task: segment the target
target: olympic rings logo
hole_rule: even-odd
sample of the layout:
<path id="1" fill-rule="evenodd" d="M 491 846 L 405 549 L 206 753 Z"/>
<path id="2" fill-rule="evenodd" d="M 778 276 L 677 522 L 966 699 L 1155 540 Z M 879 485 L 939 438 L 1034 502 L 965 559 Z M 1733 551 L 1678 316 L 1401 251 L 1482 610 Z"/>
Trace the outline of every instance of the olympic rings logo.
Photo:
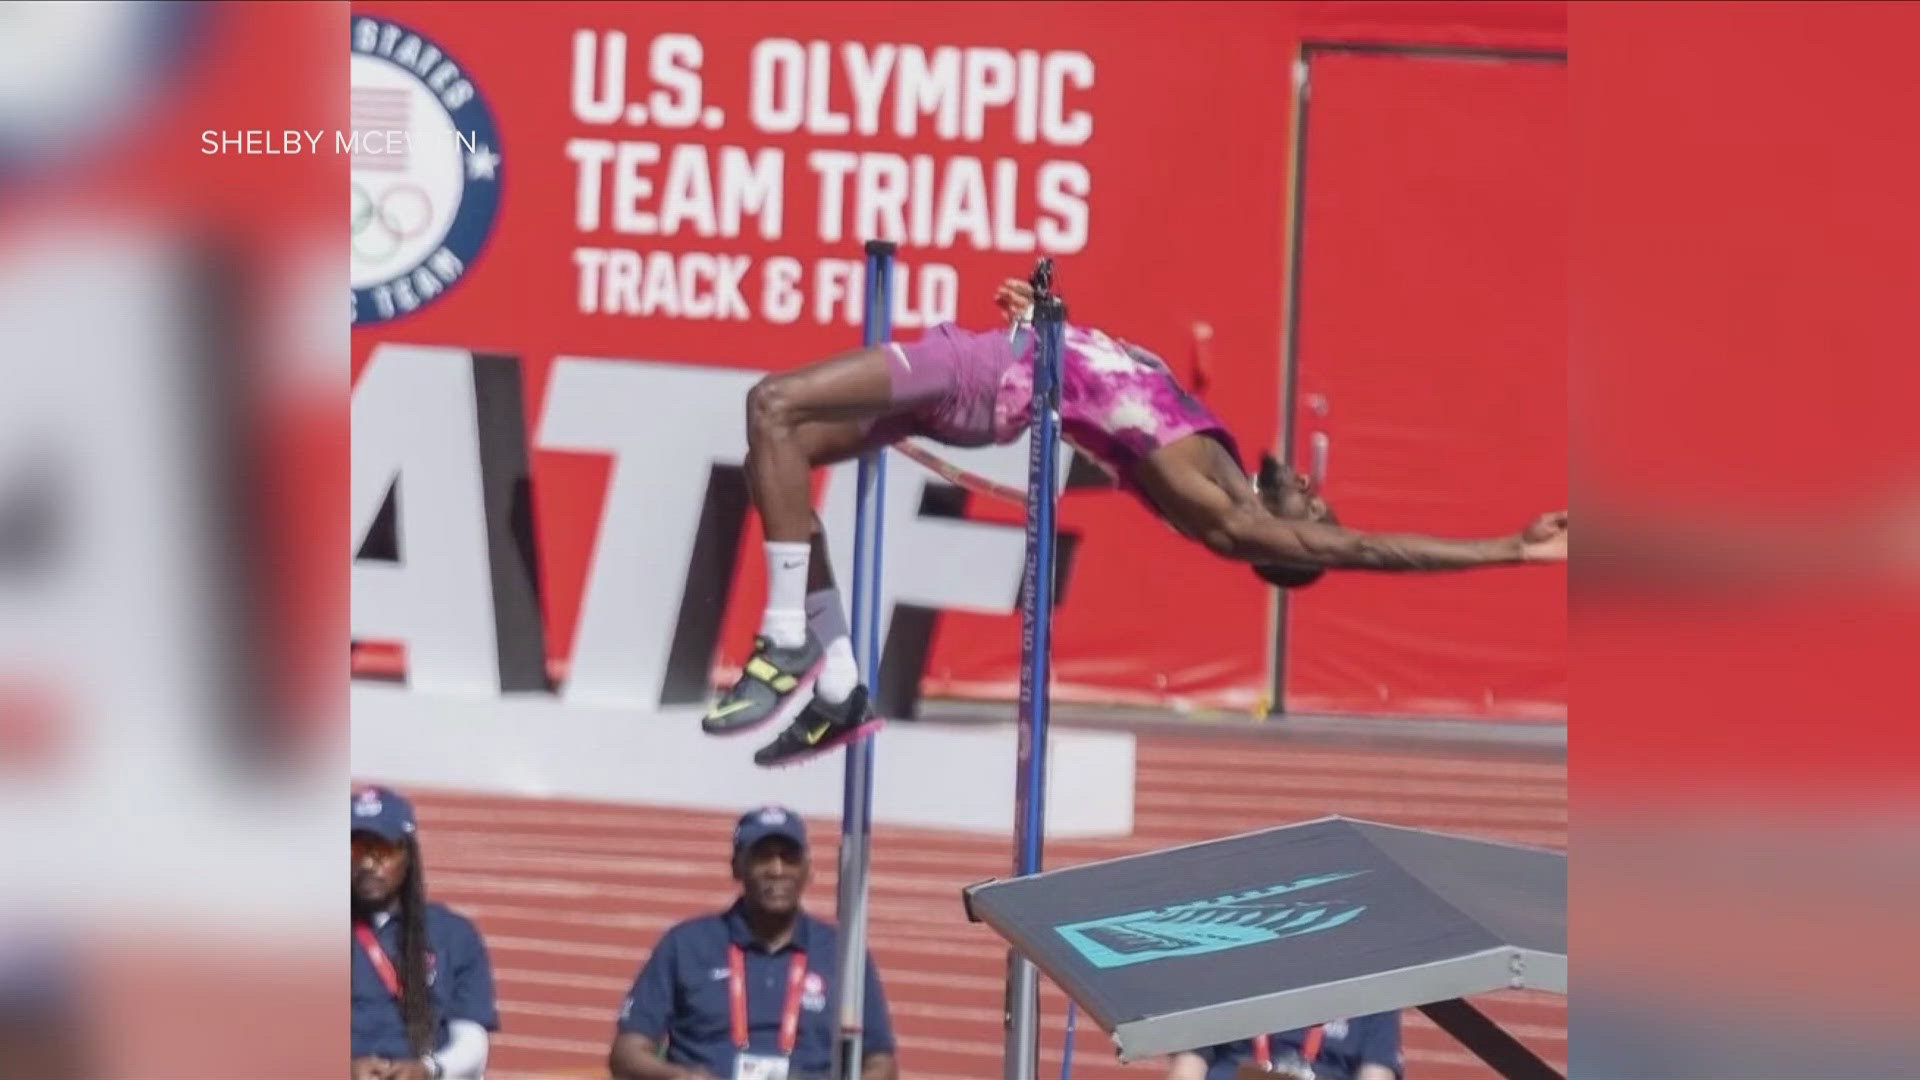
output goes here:
<path id="1" fill-rule="evenodd" d="M 352 252 L 356 258 L 373 263 L 382 263 L 392 259 L 406 242 L 425 234 L 433 222 L 433 203 L 426 191 L 417 185 L 403 181 L 385 187 L 377 197 L 356 180 L 351 186 L 351 226 Z"/>

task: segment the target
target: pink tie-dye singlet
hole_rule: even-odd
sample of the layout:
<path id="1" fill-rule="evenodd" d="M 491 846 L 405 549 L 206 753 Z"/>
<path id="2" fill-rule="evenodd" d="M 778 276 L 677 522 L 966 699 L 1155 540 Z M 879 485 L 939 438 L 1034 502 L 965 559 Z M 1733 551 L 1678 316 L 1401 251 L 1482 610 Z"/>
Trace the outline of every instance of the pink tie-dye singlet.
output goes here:
<path id="1" fill-rule="evenodd" d="M 1061 424 L 1064 439 L 1130 490 L 1132 466 L 1154 450 L 1197 433 L 1219 439 L 1238 460 L 1238 447 L 1217 417 L 1179 385 L 1170 369 L 1153 354 L 1091 328 L 1069 325 L 1063 332 Z M 967 332 L 949 323 L 934 327 L 917 343 L 890 346 L 894 355 L 894 398 L 913 410 L 876 427 L 876 435 L 885 440 L 914 434 L 959 447 L 1010 443 L 1024 434 L 1031 422 L 1035 336 L 1024 332 L 1012 343 L 1006 331 Z"/>

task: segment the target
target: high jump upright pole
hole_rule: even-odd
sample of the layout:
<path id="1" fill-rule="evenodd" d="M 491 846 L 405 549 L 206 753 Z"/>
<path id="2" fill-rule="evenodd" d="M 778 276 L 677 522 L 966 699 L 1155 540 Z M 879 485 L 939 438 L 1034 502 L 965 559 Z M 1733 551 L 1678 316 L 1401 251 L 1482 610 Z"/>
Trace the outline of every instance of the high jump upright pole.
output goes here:
<path id="1" fill-rule="evenodd" d="M 845 755 L 842 831 L 838 865 L 837 920 L 839 929 L 836 990 L 837 1034 L 833 1063 L 834 1080 L 859 1080 L 863 1068 L 865 981 L 867 966 L 868 882 L 870 858 L 874 739 L 867 737 L 850 744 Z M 872 702 L 879 697 L 881 587 L 886 449 L 878 448 L 861 457 L 858 464 L 850 626 L 851 645 Z M 890 341 L 896 244 L 871 240 L 865 244 L 863 344 L 870 349 Z"/>
<path id="2" fill-rule="evenodd" d="M 1034 386 L 1030 432 L 1024 577 L 1022 595 L 1022 669 L 1019 706 L 1015 822 L 1017 833 L 1015 875 L 1037 874 L 1042 868 L 1050 690 L 1051 625 L 1054 599 L 1055 523 L 1061 357 L 1067 305 L 1054 292 L 1052 259 L 1041 259 L 1033 274 Z M 1010 950 L 1007 987 L 1005 1080 L 1038 1080 L 1038 972 L 1030 962 Z"/>

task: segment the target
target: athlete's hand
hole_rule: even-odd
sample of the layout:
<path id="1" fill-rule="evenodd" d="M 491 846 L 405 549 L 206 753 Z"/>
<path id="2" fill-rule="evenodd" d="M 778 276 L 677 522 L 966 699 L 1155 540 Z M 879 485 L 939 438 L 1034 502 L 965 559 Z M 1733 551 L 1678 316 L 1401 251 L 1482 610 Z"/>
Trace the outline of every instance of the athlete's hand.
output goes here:
<path id="1" fill-rule="evenodd" d="M 1569 556 L 1569 515 L 1567 511 L 1559 511 L 1543 515 L 1530 524 L 1520 535 L 1523 560 L 1527 562 L 1565 562 Z"/>
<path id="2" fill-rule="evenodd" d="M 1030 283 L 1023 280 L 1010 278 L 1005 280 L 996 292 L 995 302 L 1010 320 L 1022 317 L 1031 308 L 1033 300 L 1033 291 Z"/>

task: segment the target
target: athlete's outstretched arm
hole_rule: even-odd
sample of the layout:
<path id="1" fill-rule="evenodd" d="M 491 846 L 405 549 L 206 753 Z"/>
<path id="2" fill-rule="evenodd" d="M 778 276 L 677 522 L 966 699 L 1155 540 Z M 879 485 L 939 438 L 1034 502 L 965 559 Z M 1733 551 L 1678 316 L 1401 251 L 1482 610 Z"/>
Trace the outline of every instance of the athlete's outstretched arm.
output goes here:
<path id="1" fill-rule="evenodd" d="M 1173 527 L 1222 556 L 1255 565 L 1281 565 L 1299 568 L 1388 572 L 1443 572 L 1566 560 L 1568 551 L 1568 516 L 1564 511 L 1543 515 L 1515 535 L 1480 539 L 1449 539 L 1417 534 L 1372 533 L 1327 522 L 1279 516 L 1267 508 L 1238 465 L 1216 440 L 1196 435 L 1161 448 L 1142 459 L 1133 476 Z"/>
<path id="2" fill-rule="evenodd" d="M 1216 515 L 1204 524 L 1197 538 L 1222 555 L 1253 564 L 1277 563 L 1326 569 L 1386 572 L 1442 572 L 1531 563 L 1560 562 L 1567 558 L 1569 516 L 1563 511 L 1542 516 L 1518 534 L 1485 539 L 1449 539 L 1416 534 L 1369 533 L 1325 523 L 1285 520 L 1253 509 Z"/>

